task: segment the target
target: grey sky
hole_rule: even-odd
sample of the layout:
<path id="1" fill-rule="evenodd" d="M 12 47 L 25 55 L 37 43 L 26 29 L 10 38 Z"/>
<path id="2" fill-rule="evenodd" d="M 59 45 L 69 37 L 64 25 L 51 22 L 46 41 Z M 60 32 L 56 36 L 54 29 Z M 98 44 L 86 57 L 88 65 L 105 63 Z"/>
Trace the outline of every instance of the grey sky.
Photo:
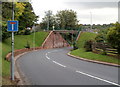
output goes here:
<path id="1" fill-rule="evenodd" d="M 116 2 L 65 2 L 66 5 L 78 8 L 79 7 L 83 7 L 83 9 L 89 9 L 92 8 L 90 9 L 95 8 L 117 8 L 118 7 L 118 3 Z"/>
<path id="2" fill-rule="evenodd" d="M 114 22 L 118 21 L 118 1 L 120 0 L 104 0 L 104 2 L 101 2 L 101 0 L 43 0 L 45 1 L 37 0 L 32 0 L 32 3 L 35 13 L 40 16 L 39 21 L 40 22 L 41 22 L 43 17 L 44 17 L 45 13 L 44 12 L 48 10 L 52 10 L 54 15 L 55 13 L 56 15 L 57 11 L 68 9 L 71 9 L 77 12 L 77 17 L 80 22 L 78 23 L 85 24 L 90 24 L 90 12 L 92 12 L 92 18 L 93 24 L 103 24 L 116 23 Z"/>

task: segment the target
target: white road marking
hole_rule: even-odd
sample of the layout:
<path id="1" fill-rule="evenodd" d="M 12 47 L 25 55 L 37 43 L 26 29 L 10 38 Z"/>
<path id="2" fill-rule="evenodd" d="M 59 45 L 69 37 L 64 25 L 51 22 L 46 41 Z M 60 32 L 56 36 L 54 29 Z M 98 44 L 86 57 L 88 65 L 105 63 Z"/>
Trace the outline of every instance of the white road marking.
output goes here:
<path id="1" fill-rule="evenodd" d="M 103 79 L 89 74 L 79 71 L 76 70 L 76 72 L 90 77 L 103 81 L 114 85 L 120 86 L 119 84 L 106 80 Z"/>
<path id="2" fill-rule="evenodd" d="M 47 52 L 46 54 L 46 58 L 50 60 L 51 59 L 47 56 Z"/>
<path id="3" fill-rule="evenodd" d="M 66 66 L 59 63 L 55 61 L 53 61 L 54 63 L 65 68 Z"/>
<path id="4" fill-rule="evenodd" d="M 76 70 L 76 72 L 90 77 L 96 79 L 109 83 L 115 85 L 120 86 L 120 85 L 114 82 L 109 81 L 95 76 L 89 74 Z M 51 61 L 54 63 L 65 68 L 66 66 L 55 61 Z M 48 52 L 46 53 L 46 58 L 50 60 L 50 59 L 47 55 L 49 53 L 56 52 L 60 50 L 53 50 L 55 51 Z"/>
<path id="5" fill-rule="evenodd" d="M 50 60 L 50 59 L 47 55 L 46 58 Z"/>

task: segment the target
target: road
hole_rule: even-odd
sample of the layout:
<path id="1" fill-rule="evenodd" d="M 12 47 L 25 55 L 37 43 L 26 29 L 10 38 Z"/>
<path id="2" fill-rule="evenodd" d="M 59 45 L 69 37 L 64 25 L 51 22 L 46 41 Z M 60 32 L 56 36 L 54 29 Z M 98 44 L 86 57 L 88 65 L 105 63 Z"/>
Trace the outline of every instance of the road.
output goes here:
<path id="1" fill-rule="evenodd" d="M 28 53 L 22 56 L 17 61 L 17 66 L 19 67 L 19 71 L 24 75 L 27 81 L 32 85 L 118 85 L 118 68 L 116 67 L 99 64 L 88 62 L 73 58 L 69 56 L 67 56 L 67 54 L 70 50 L 70 48 L 55 48 L 57 49 L 52 49 L 35 51 Z"/>

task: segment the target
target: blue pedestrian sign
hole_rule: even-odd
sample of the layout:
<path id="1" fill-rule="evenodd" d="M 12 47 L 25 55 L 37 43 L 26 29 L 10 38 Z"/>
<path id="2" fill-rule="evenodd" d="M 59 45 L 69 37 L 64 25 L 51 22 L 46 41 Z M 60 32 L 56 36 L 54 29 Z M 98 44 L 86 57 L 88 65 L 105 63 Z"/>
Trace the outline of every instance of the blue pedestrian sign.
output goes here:
<path id="1" fill-rule="evenodd" d="M 8 31 L 18 31 L 18 21 L 8 21 Z"/>

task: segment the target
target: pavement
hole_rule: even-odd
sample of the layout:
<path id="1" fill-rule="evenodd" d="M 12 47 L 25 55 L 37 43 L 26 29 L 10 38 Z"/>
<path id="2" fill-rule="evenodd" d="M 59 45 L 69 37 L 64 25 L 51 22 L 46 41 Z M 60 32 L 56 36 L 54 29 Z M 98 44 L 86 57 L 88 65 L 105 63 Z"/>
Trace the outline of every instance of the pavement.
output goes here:
<path id="1" fill-rule="evenodd" d="M 67 54 L 70 50 L 70 48 L 57 48 L 55 49 L 41 50 L 28 53 L 20 57 L 16 62 L 20 72 L 26 81 L 27 82 L 32 85 L 111 85 L 120 86 L 118 80 L 119 74 L 118 76 L 119 67 L 115 67 L 106 65 L 89 62 L 81 60 L 68 56 Z"/>

